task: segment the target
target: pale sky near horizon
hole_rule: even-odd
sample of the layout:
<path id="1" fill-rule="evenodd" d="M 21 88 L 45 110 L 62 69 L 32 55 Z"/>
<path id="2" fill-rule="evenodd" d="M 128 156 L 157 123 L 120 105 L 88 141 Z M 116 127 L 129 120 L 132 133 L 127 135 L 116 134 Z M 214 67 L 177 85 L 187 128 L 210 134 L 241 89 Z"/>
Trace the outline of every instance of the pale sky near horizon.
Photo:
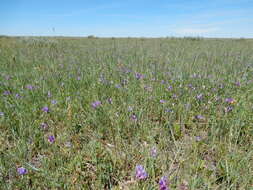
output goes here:
<path id="1" fill-rule="evenodd" d="M 45 0 L 41 1 L 29 0 L 2 0 L 0 4 L 0 35 L 45 36 L 82 36 L 93 35 L 101 37 L 141 37 L 190 36 L 217 37 L 238 37 L 253 38 L 253 0 L 161 0 L 126 0 L 122 1 L 118 0 L 95 0 L 91 1 L 81 0 Z"/>

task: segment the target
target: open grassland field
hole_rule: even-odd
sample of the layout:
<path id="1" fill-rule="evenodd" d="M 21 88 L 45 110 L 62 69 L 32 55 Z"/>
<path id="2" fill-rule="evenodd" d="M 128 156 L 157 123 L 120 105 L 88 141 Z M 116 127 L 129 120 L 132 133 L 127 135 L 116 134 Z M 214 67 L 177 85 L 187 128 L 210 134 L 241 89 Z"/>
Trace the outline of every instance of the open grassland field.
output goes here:
<path id="1" fill-rule="evenodd" d="M 182 190 L 197 189 L 234 189 L 249 190 L 253 188 L 253 151 L 252 147 L 253 133 L 253 39 L 205 39 L 195 38 L 133 39 L 63 38 L 16 38 L 0 37 L 0 189 L 114 189 L 137 189 L 152 190 L 169 188 Z"/>

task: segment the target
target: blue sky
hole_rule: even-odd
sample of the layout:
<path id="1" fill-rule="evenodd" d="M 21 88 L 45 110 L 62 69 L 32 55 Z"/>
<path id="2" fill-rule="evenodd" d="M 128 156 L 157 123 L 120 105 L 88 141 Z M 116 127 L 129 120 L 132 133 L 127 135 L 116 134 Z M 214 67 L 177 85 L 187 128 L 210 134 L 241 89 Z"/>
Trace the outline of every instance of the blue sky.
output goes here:
<path id="1" fill-rule="evenodd" d="M 1 0 L 0 7 L 0 34 L 8 35 L 59 36 L 81 36 L 94 35 L 104 37 L 108 37 L 112 36 L 119 37 L 141 37 L 184 36 L 226 37 L 238 37 L 253 38 L 253 0 L 126 0 L 122 1 L 118 0 L 94 0 L 92 1 L 80 0 Z"/>

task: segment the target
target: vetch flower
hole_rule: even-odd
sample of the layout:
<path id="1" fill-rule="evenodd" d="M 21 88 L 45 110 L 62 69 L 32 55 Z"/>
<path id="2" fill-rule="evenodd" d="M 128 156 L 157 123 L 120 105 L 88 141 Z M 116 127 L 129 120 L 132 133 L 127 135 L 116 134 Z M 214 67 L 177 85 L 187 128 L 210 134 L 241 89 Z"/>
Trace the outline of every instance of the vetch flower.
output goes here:
<path id="1" fill-rule="evenodd" d="M 49 108 L 46 106 L 42 108 L 42 111 L 46 113 L 49 113 Z"/>
<path id="2" fill-rule="evenodd" d="M 55 141 L 55 137 L 52 135 L 51 134 L 48 138 L 48 140 L 50 143 L 54 143 Z"/>
<path id="3" fill-rule="evenodd" d="M 170 91 L 174 88 L 170 85 L 170 86 L 167 87 L 167 90 Z"/>
<path id="4" fill-rule="evenodd" d="M 167 178 L 168 177 L 164 176 L 159 180 L 159 190 L 169 190 Z"/>
<path id="5" fill-rule="evenodd" d="M 163 104 L 167 102 L 164 100 L 160 100 L 160 104 L 161 103 Z"/>
<path id="6" fill-rule="evenodd" d="M 91 104 L 94 109 L 99 108 L 97 107 L 101 106 L 101 101 L 96 101 Z"/>
<path id="7" fill-rule="evenodd" d="M 202 137 L 198 136 L 197 137 L 196 135 L 195 140 L 199 142 L 200 141 L 202 140 Z"/>
<path id="8" fill-rule="evenodd" d="M 235 103 L 235 100 L 232 98 L 226 98 L 225 101 L 226 103 L 233 104 Z"/>
<path id="9" fill-rule="evenodd" d="M 14 96 L 19 99 L 20 98 L 22 98 L 20 94 L 18 94 L 18 93 Z"/>
<path id="10" fill-rule="evenodd" d="M 239 81 L 234 84 L 239 87 L 241 86 L 241 83 Z"/>
<path id="11" fill-rule="evenodd" d="M 137 165 L 136 168 L 135 173 L 135 177 L 139 180 L 144 180 L 148 178 L 148 174 L 147 173 L 142 165 Z"/>
<path id="12" fill-rule="evenodd" d="M 28 173 L 27 169 L 23 167 L 19 167 L 18 169 L 17 167 L 17 171 L 19 175 L 24 175 Z"/>
<path id="13" fill-rule="evenodd" d="M 136 79 L 139 80 L 144 78 L 144 75 L 141 74 L 136 72 L 135 75 Z"/>
<path id="14" fill-rule="evenodd" d="M 204 120 L 205 118 L 205 117 L 201 115 L 197 115 L 195 118 L 198 120 Z"/>
<path id="15" fill-rule="evenodd" d="M 34 88 L 34 86 L 30 85 L 26 85 L 26 88 L 30 90 L 33 90 Z"/>
<path id="16" fill-rule="evenodd" d="M 131 118 L 133 121 L 137 121 L 137 117 L 134 113 L 133 115 L 132 113 Z"/>
<path id="17" fill-rule="evenodd" d="M 7 95 L 6 96 L 11 94 L 12 93 L 8 90 L 6 91 L 5 92 L 4 90 L 3 95 Z"/>
<path id="18" fill-rule="evenodd" d="M 4 116 L 4 113 L 2 112 L 0 112 L 0 116 Z"/>
<path id="19" fill-rule="evenodd" d="M 199 94 L 195 97 L 199 100 L 201 100 L 203 98 L 203 94 Z"/>

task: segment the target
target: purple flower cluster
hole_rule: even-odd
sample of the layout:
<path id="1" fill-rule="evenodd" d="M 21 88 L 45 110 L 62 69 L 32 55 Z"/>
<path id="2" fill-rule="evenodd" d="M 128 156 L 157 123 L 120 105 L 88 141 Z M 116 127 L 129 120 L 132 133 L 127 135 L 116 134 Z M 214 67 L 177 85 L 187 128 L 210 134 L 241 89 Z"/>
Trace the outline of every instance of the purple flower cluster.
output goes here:
<path id="1" fill-rule="evenodd" d="M 204 120 L 205 118 L 205 117 L 201 115 L 197 115 L 195 118 L 198 120 Z"/>
<path id="2" fill-rule="evenodd" d="M 133 115 L 132 113 L 131 118 L 133 121 L 137 121 L 137 117 L 134 113 Z"/>
<path id="3" fill-rule="evenodd" d="M 167 90 L 170 91 L 174 88 L 170 85 L 170 86 L 167 87 Z"/>
<path id="4" fill-rule="evenodd" d="M 163 104 L 167 102 L 164 100 L 160 100 L 160 104 L 161 103 Z"/>
<path id="5" fill-rule="evenodd" d="M 12 93 L 8 90 L 6 91 L 4 91 L 3 94 L 4 95 L 6 96 L 11 94 Z"/>
<path id="6" fill-rule="evenodd" d="M 50 111 L 48 107 L 46 106 L 42 108 L 42 111 L 46 113 L 49 113 Z"/>
<path id="7" fill-rule="evenodd" d="M 135 75 L 136 79 L 139 80 L 144 78 L 144 75 L 141 74 L 136 72 Z"/>
<path id="8" fill-rule="evenodd" d="M 19 167 L 18 169 L 17 167 L 17 171 L 19 175 L 24 175 L 28 173 L 28 170 L 27 169 L 23 167 Z"/>
<path id="9" fill-rule="evenodd" d="M 232 98 L 227 98 L 226 97 L 225 102 L 231 104 L 235 103 L 235 100 Z"/>
<path id="10" fill-rule="evenodd" d="M 168 177 L 164 176 L 159 180 L 159 190 L 169 190 L 167 178 Z"/>
<path id="11" fill-rule="evenodd" d="M 51 134 L 48 138 L 48 140 L 50 143 L 54 143 L 55 141 L 55 137 L 52 135 Z"/>
<path id="12" fill-rule="evenodd" d="M 201 100 L 203 98 L 203 94 L 199 94 L 195 97 L 199 100 Z"/>
<path id="13" fill-rule="evenodd" d="M 30 90 L 33 90 L 34 88 L 34 86 L 30 85 L 26 85 L 26 88 Z"/>
<path id="14" fill-rule="evenodd" d="M 21 95 L 17 93 L 15 96 L 18 100 L 19 99 L 23 97 Z"/>
<path id="15" fill-rule="evenodd" d="M 101 101 L 96 101 L 92 103 L 91 106 L 95 109 L 102 105 Z"/>
<path id="16" fill-rule="evenodd" d="M 135 177 L 139 180 L 144 180 L 148 178 L 148 174 L 147 173 L 142 165 L 137 165 L 136 168 L 135 173 Z"/>

